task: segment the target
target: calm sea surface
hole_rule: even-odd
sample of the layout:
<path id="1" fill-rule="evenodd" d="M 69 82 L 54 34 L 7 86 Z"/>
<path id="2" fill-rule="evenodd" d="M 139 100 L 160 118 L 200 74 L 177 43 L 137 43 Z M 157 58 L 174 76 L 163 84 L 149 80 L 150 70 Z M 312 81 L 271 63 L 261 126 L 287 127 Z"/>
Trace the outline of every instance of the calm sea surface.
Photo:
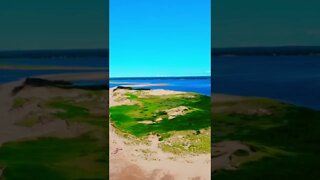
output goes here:
<path id="1" fill-rule="evenodd" d="M 74 66 L 79 67 L 108 67 L 108 62 L 106 58 L 100 57 L 86 57 L 82 58 L 31 58 L 7 59 L 0 59 L 0 64 L 11 65 L 23 65 L 34 66 L 32 65 L 39 66 L 57 66 L 70 67 Z M 43 75 L 60 74 L 70 73 L 91 72 L 93 71 L 73 70 L 74 71 L 63 70 L 0 70 L 0 84 L 6 83 L 28 77 Z"/>
<path id="2" fill-rule="evenodd" d="M 299 105 L 314 108 L 320 110 L 320 57 L 307 57 L 301 56 L 299 57 L 213 57 L 212 64 L 213 79 L 212 88 L 215 93 L 220 93 L 247 96 L 255 96 L 272 98 Z"/>
<path id="3" fill-rule="evenodd" d="M 192 77 L 194 78 L 149 78 L 145 79 L 141 78 L 137 78 L 131 79 L 133 78 L 122 79 L 124 78 L 118 79 L 110 79 L 110 82 L 120 82 L 116 84 L 110 84 L 110 87 L 113 87 L 121 85 L 126 85 L 126 83 L 149 84 L 167 84 L 167 86 L 156 86 L 144 87 L 142 88 L 159 89 L 163 89 L 180 91 L 191 92 L 195 92 L 201 94 L 210 96 L 211 92 L 211 80 L 209 77 L 203 78 L 198 78 Z"/>
<path id="4" fill-rule="evenodd" d="M 301 56 L 299 57 L 213 57 L 212 64 L 212 88 L 215 93 L 231 94 L 235 95 L 265 97 L 276 99 L 295 104 L 320 110 L 320 57 L 307 57 Z M 152 79 L 110 79 L 111 82 L 151 83 L 154 84 L 168 84 L 168 86 L 154 87 L 146 87 L 153 89 L 158 88 L 181 91 L 194 92 L 210 96 L 211 88 L 210 78 L 164 78 L 154 78 Z M 105 58 L 60 58 L 56 59 L 20 59 L 0 60 L 0 64 L 38 65 L 47 66 L 67 66 L 100 67 L 108 67 L 108 63 Z M 53 74 L 70 73 L 70 71 L 60 70 L 0 70 L 0 83 L 4 83 L 31 76 Z M 124 84 L 110 84 L 110 87 Z M 85 71 L 72 71 L 72 73 L 83 72 Z M 85 84 L 91 82 L 76 82 Z"/>
<path id="5" fill-rule="evenodd" d="M 64 57 L 58 58 L 55 57 L 51 58 L 27 58 L 7 59 L 0 59 L 0 64 L 15 65 L 26 65 L 30 66 L 34 65 L 45 66 L 55 66 L 84 67 L 108 67 L 108 62 L 105 57 L 90 57 L 66 58 L 62 58 Z"/>

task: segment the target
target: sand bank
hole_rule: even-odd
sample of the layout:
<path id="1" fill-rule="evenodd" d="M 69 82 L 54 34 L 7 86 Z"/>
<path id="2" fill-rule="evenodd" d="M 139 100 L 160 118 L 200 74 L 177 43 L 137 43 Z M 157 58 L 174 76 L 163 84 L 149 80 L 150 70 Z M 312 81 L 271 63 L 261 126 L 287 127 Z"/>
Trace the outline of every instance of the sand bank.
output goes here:
<path id="1" fill-rule="evenodd" d="M 138 180 L 144 179 L 157 180 L 185 180 L 189 179 L 206 180 L 211 179 L 211 154 L 185 155 L 183 156 L 165 152 L 159 146 L 160 142 L 158 137 L 153 135 L 148 135 L 148 143 L 135 143 L 130 139 L 123 137 L 113 125 L 110 120 L 109 127 L 110 128 L 109 147 L 110 175 L 110 179 L 115 180 L 123 180 L 127 179 Z M 119 89 L 115 93 L 114 88 L 109 90 L 110 94 L 109 107 L 134 104 L 134 102 L 124 99 L 120 101 L 116 100 L 119 96 L 124 95 L 130 90 Z M 161 96 L 165 95 L 180 94 L 185 92 L 180 92 L 164 90 L 149 90 L 144 92 L 153 95 Z"/>
<path id="2" fill-rule="evenodd" d="M 52 121 L 44 124 L 40 124 L 30 128 L 26 127 L 17 126 L 16 123 L 27 116 L 31 113 L 45 113 L 49 114 L 51 112 L 46 112 L 38 105 L 51 98 L 59 97 L 68 98 L 76 98 L 84 92 L 83 90 L 77 89 L 68 90 L 54 87 L 26 87 L 16 95 L 12 94 L 13 89 L 22 85 L 25 79 L 20 80 L 0 85 L 0 112 L 1 116 L 0 121 L 0 145 L 6 142 L 22 139 L 37 137 L 50 134 L 59 134 L 60 136 L 71 137 L 81 134 L 81 132 L 87 131 L 88 128 L 81 125 L 68 126 L 64 121 Z M 105 73 L 82 73 L 70 74 L 50 75 L 38 76 L 38 78 L 44 78 L 50 80 L 102 80 L 107 78 Z M 27 99 L 32 99 L 32 102 L 21 108 L 12 109 L 15 100 L 20 98 Z"/>

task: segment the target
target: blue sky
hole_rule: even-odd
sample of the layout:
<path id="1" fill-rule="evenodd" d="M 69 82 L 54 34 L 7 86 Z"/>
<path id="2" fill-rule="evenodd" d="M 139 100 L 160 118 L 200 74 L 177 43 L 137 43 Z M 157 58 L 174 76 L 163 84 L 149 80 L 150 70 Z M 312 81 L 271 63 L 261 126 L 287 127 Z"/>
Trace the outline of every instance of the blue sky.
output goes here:
<path id="1" fill-rule="evenodd" d="M 100 48 L 108 48 L 109 29 L 108 24 L 108 0 L 1 0 L 0 9 L 0 50 L 49 49 L 77 49 Z M 315 0 L 212 0 L 212 47 L 271 46 L 295 45 L 300 46 L 320 46 L 320 0 Z M 184 0 L 162 0 L 117 0 L 110 0 L 115 6 L 114 17 L 119 16 L 119 23 L 115 24 L 114 29 L 121 28 L 121 24 L 126 22 L 132 30 L 128 29 L 127 37 L 133 34 L 143 34 L 147 31 L 157 29 L 153 34 L 157 35 L 161 34 L 162 42 L 171 39 L 169 30 L 164 28 L 170 26 L 176 31 L 175 25 L 181 25 L 189 30 L 182 33 L 187 35 L 201 31 L 199 25 L 205 24 L 207 15 L 208 0 Z M 190 44 L 197 40 L 190 38 L 181 42 Z M 140 47 L 141 41 L 137 40 L 137 44 L 131 47 Z M 145 27 L 144 31 L 137 30 L 140 27 Z M 155 37 L 145 39 L 152 41 Z M 147 28 L 145 24 L 151 25 Z M 130 19 L 125 20 L 125 16 Z M 147 34 L 149 38 L 152 34 Z M 161 46 L 161 40 L 158 45 Z"/>
<path id="2" fill-rule="evenodd" d="M 114 0 L 110 0 L 110 77 L 139 77 L 162 76 L 199 76 L 210 75 L 210 69 L 211 29 L 210 0 L 203 0 L 199 1 L 189 0 Z"/>
<path id="3" fill-rule="evenodd" d="M 108 10 L 108 0 L 1 0 L 0 7 L 0 50 L 23 50 L 30 49 L 34 50 L 41 49 L 85 49 L 108 48 Z"/>

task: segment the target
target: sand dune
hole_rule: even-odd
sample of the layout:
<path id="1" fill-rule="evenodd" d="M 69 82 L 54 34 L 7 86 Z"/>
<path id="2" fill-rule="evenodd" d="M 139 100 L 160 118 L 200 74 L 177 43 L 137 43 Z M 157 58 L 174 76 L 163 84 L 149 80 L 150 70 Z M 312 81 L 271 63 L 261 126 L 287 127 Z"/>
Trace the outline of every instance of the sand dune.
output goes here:
<path id="1" fill-rule="evenodd" d="M 180 156 L 169 153 L 163 152 L 159 146 L 159 138 L 154 135 L 148 135 L 148 144 L 142 143 L 135 143 L 132 139 L 123 137 L 110 121 L 110 137 L 109 141 L 110 151 L 110 179 L 115 180 L 123 180 L 127 179 L 138 180 L 144 179 L 157 180 L 183 180 L 190 179 L 209 180 L 211 175 L 210 164 L 211 161 L 210 154 Z M 114 89 L 110 89 L 110 107 L 129 104 L 133 102 L 124 100 L 120 103 L 115 100 L 115 96 L 119 96 L 119 93 L 124 94 L 130 90 L 121 90 L 115 92 Z M 151 90 L 145 93 L 160 95 L 162 91 L 164 95 L 172 94 L 180 94 L 181 92 L 168 91 L 164 90 Z"/>

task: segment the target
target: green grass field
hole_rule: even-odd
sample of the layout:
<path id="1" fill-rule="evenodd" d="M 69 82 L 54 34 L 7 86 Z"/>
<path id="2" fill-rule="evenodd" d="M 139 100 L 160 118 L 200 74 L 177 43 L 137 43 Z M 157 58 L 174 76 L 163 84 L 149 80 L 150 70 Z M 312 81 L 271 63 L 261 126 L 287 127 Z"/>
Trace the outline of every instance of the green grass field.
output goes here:
<path id="1" fill-rule="evenodd" d="M 189 94 L 195 97 L 191 98 L 186 98 L 185 96 L 175 95 L 171 95 L 158 97 L 156 96 L 152 96 L 145 98 L 138 98 L 133 94 L 127 94 L 128 97 L 138 102 L 138 104 L 134 105 L 127 105 L 111 107 L 110 111 L 112 122 L 121 130 L 129 133 L 138 137 L 144 136 L 150 134 L 158 134 L 163 135 L 169 132 L 173 131 L 194 130 L 198 130 L 210 127 L 211 123 L 210 112 L 210 97 L 194 94 Z M 173 119 L 168 120 L 168 115 L 164 111 L 168 109 L 177 107 L 179 106 L 185 106 L 190 108 L 190 112 L 184 115 L 178 116 Z M 139 122 L 147 120 L 154 121 L 159 117 L 163 119 L 157 123 L 151 124 L 144 124 Z"/>
<path id="2" fill-rule="evenodd" d="M 35 125 L 40 123 L 44 120 L 47 121 L 64 121 L 71 126 L 74 124 L 81 124 L 84 126 L 90 126 L 89 130 L 84 133 L 80 133 L 73 138 L 60 138 L 55 135 L 45 135 L 42 137 L 32 139 L 15 141 L 6 143 L 0 146 L 0 169 L 5 168 L 1 178 L 12 180 L 18 180 L 23 179 L 30 180 L 45 179 L 50 180 L 77 179 L 81 180 L 88 179 L 106 179 L 108 175 L 108 126 L 106 104 L 100 100 L 105 100 L 108 93 L 107 91 L 88 91 L 81 95 L 82 99 L 64 98 L 52 98 L 40 103 L 41 111 L 31 113 L 16 123 L 17 126 L 22 126 L 26 128 L 31 128 Z M 14 100 L 14 108 L 22 108 L 26 102 L 24 99 L 19 98 Z M 44 123 L 42 128 L 46 128 Z"/>
<path id="3" fill-rule="evenodd" d="M 320 164 L 320 158 L 319 154 L 320 150 L 320 133 L 319 129 L 320 125 L 320 112 L 301 107 L 298 107 L 265 99 L 247 99 L 245 100 L 221 103 L 213 103 L 213 110 L 213 123 L 212 129 L 214 136 L 212 137 L 214 142 L 218 142 L 232 140 L 238 140 L 247 144 L 256 146 L 256 150 L 264 153 L 268 156 L 241 165 L 239 169 L 234 171 L 219 171 L 212 176 L 216 179 L 228 180 L 241 179 L 304 179 L 302 178 L 317 179 L 312 177 L 320 177 L 320 172 L 318 168 Z M 284 152 L 285 153 L 275 153 L 258 147 L 266 147 Z"/>
<path id="4" fill-rule="evenodd" d="M 0 165 L 4 166 L 5 170 L 3 175 L 5 179 L 11 180 L 12 179 L 46 179 L 51 180 L 62 179 L 104 179 L 107 175 L 107 167 L 108 169 L 106 158 L 107 157 L 106 144 L 97 147 L 97 140 L 88 134 L 77 138 L 66 138 L 62 139 L 58 138 L 40 138 L 36 140 L 22 141 L 13 142 L 4 144 L 0 149 Z"/>
<path id="5" fill-rule="evenodd" d="M 137 102 L 133 105 L 126 105 L 111 107 L 110 110 L 111 120 L 118 129 L 122 132 L 130 134 L 138 138 L 142 139 L 151 134 L 157 135 L 162 142 L 159 146 L 163 151 L 181 155 L 189 154 L 210 153 L 210 142 L 211 110 L 210 112 L 211 102 L 210 97 L 193 93 L 189 93 L 177 95 L 151 96 L 144 96 L 142 92 L 136 91 L 134 92 L 125 94 L 127 98 Z M 187 107 L 188 109 L 186 114 L 175 116 L 174 118 L 170 118 L 170 114 L 166 111 L 178 107 Z M 140 123 L 145 121 L 151 122 L 147 124 Z"/>
<path id="6" fill-rule="evenodd" d="M 48 105 L 49 107 L 58 110 L 62 110 L 55 113 L 54 114 L 57 118 L 71 122 L 85 123 L 95 125 L 99 127 L 106 128 L 107 126 L 106 113 L 96 114 L 94 114 L 90 113 L 89 109 L 84 106 L 81 106 L 72 102 L 64 100 L 53 100 L 55 101 L 51 101 Z"/>

